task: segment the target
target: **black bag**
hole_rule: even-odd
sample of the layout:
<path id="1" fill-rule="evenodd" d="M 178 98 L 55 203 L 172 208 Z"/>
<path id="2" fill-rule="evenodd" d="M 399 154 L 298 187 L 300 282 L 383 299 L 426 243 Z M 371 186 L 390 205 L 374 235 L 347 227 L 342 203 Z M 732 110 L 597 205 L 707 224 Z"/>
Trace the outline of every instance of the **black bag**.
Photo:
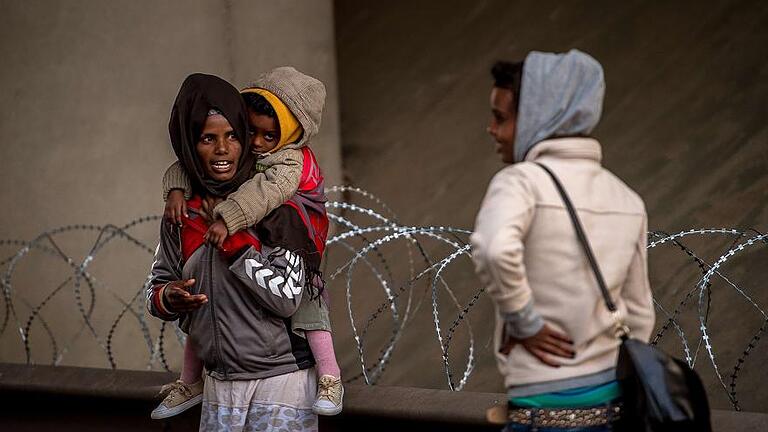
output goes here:
<path id="1" fill-rule="evenodd" d="M 536 163 L 549 174 L 563 200 L 583 249 L 593 271 L 606 305 L 616 320 L 616 334 L 621 340 L 616 371 L 623 397 L 623 408 L 618 430 L 638 432 L 677 431 L 711 431 L 709 406 L 704 388 L 698 374 L 685 363 L 666 354 L 660 350 L 641 341 L 629 338 L 629 329 L 621 323 L 617 309 L 611 298 L 602 275 L 577 214 L 563 186 L 553 172 L 543 164 Z"/>

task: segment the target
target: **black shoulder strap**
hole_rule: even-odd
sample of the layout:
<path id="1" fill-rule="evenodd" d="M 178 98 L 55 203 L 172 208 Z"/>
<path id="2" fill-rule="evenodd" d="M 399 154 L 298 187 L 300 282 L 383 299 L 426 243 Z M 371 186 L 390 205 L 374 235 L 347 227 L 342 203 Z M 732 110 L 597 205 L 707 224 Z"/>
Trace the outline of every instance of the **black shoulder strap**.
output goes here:
<path id="1" fill-rule="evenodd" d="M 545 170 L 552 179 L 565 205 L 570 217 L 578 238 L 586 256 L 591 266 L 607 307 L 610 312 L 615 313 L 617 309 L 609 294 L 606 284 L 580 221 L 573 205 L 563 186 L 555 174 L 547 167 L 539 162 L 535 163 Z"/>

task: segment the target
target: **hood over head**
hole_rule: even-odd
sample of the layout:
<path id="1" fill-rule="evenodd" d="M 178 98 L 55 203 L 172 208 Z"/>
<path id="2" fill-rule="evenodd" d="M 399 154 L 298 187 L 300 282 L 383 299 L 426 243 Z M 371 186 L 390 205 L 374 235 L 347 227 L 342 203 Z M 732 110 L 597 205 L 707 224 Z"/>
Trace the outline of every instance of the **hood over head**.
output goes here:
<path id="1" fill-rule="evenodd" d="M 279 126 L 280 136 L 278 144 L 271 150 L 267 154 L 276 152 L 286 145 L 296 143 L 300 140 L 303 134 L 303 128 L 288 107 L 275 95 L 266 89 L 258 88 L 248 88 L 241 91 L 242 94 L 251 93 L 255 93 L 264 97 L 269 104 L 273 109 L 276 115 Z"/>
<path id="2" fill-rule="evenodd" d="M 221 78 L 211 75 L 196 73 L 188 76 L 182 84 L 173 106 L 169 123 L 169 132 L 172 145 L 178 159 L 190 177 L 195 193 L 208 193 L 219 196 L 225 196 L 234 191 L 249 178 L 254 161 L 254 157 L 248 149 L 248 124 L 245 104 L 237 89 Z M 197 155 L 196 146 L 199 140 L 207 117 L 210 110 L 216 110 L 228 120 L 236 136 L 243 147 L 236 172 L 233 178 L 226 182 L 219 182 L 206 178 L 204 169 Z"/>
<path id="3" fill-rule="evenodd" d="M 278 98 L 290 111 L 301 126 L 303 133 L 295 143 L 286 143 L 284 147 L 293 148 L 299 148 L 304 146 L 319 132 L 326 95 L 326 90 L 324 84 L 316 78 L 302 73 L 290 66 L 284 66 L 273 69 L 259 77 L 241 92 L 255 91 L 253 89 L 265 89 Z M 275 104 L 270 101 L 275 109 Z M 283 128 L 281 124 L 281 135 Z"/>
<path id="4" fill-rule="evenodd" d="M 534 51 L 528 54 L 524 62 L 515 133 L 515 162 L 523 161 L 526 155 L 537 143 L 550 138 L 572 136 L 588 136 L 598 123 L 601 115 L 605 86 L 603 70 L 599 62 L 587 54 L 575 49 L 563 54 L 546 53 Z"/>

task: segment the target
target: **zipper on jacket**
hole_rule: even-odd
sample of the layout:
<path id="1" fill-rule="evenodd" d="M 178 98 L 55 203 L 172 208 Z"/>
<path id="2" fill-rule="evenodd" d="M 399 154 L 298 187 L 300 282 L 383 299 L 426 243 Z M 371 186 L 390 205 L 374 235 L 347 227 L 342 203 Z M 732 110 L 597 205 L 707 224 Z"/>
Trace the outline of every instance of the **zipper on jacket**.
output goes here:
<path id="1" fill-rule="evenodd" d="M 211 317 L 213 329 L 214 346 L 215 352 L 216 350 L 217 363 L 223 370 L 225 380 L 228 376 L 227 367 L 223 364 L 221 349 L 219 341 L 219 332 L 216 314 L 215 302 L 213 293 L 214 289 L 213 266 L 213 257 L 214 253 L 211 253 L 212 249 L 209 245 L 208 250 L 209 275 L 208 276 L 210 289 L 209 290 L 211 313 Z"/>

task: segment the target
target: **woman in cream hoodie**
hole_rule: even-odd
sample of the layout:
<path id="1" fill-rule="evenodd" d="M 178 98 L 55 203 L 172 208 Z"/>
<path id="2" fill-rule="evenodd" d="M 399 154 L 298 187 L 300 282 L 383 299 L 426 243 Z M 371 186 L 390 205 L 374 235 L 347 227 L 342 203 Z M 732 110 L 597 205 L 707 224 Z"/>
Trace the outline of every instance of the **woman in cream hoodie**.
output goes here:
<path id="1" fill-rule="evenodd" d="M 564 54 L 531 52 L 522 64 L 498 63 L 492 71 L 496 81 L 490 98 L 494 117 L 488 129 L 504 162 L 511 163 L 493 177 L 477 217 L 475 231 L 471 239 L 476 270 L 497 308 L 496 344 L 498 368 L 504 376 L 510 402 L 508 430 L 523 431 L 543 425 L 558 426 L 550 430 L 609 430 L 618 412 L 621 397 L 615 374 L 619 342 L 613 332 L 614 320 L 606 307 L 587 260 L 579 244 L 566 209 L 550 177 L 535 162 L 548 166 L 561 180 L 574 203 L 621 316 L 635 338 L 647 340 L 655 321 L 647 273 L 646 248 L 647 217 L 642 199 L 624 183 L 601 165 L 601 144 L 589 135 L 600 119 L 605 86 L 601 65 L 587 54 L 574 50 Z"/>

